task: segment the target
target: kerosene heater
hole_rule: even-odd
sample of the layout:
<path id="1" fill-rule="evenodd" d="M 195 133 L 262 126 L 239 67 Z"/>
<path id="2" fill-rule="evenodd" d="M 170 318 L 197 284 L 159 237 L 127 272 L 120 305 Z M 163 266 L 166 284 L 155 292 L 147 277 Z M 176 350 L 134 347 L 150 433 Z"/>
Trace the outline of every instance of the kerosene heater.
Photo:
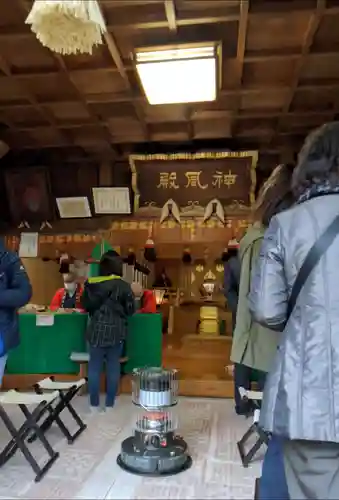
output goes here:
<path id="1" fill-rule="evenodd" d="M 172 369 L 152 368 L 134 369 L 132 380 L 132 402 L 140 408 L 136 420 L 134 434 L 123 441 L 120 454 L 117 459 L 118 465 L 125 471 L 136 474 L 150 476 L 159 476 L 174 475 L 187 469 L 192 465 L 192 460 L 188 452 L 188 447 L 184 439 L 175 433 L 178 423 L 174 409 L 178 401 L 178 372 Z"/>

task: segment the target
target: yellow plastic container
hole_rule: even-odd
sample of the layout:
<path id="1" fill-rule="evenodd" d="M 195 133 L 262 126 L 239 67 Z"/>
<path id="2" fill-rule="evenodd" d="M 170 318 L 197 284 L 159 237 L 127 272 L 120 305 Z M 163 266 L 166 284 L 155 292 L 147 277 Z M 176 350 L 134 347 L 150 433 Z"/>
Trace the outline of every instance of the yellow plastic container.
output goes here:
<path id="1" fill-rule="evenodd" d="M 219 335 L 219 323 L 218 321 L 213 319 L 214 320 L 202 320 L 200 324 L 200 334 L 205 335 L 213 335 L 211 336 Z"/>
<path id="2" fill-rule="evenodd" d="M 203 320 L 218 320 L 218 308 L 214 306 L 202 306 L 200 309 L 200 319 Z"/>

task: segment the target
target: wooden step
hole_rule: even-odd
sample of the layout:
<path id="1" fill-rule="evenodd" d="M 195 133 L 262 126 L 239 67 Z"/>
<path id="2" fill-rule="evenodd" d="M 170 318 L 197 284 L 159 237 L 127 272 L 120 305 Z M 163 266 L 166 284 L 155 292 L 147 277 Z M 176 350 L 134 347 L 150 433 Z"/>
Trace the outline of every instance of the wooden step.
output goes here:
<path id="1" fill-rule="evenodd" d="M 225 364 L 229 361 L 230 353 L 232 345 L 232 337 L 221 336 L 215 337 L 209 337 L 198 335 L 187 335 L 182 338 L 182 348 L 187 354 L 187 355 L 195 353 L 205 353 L 206 356 L 213 355 L 223 355 L 225 360 Z"/>
<path id="2" fill-rule="evenodd" d="M 183 377 L 190 378 L 198 378 L 204 375 L 219 378 L 223 378 L 225 375 L 225 367 L 228 363 L 228 361 L 224 355 L 211 356 L 205 356 L 201 354 L 188 356 L 186 355 L 180 356 L 176 355 L 174 356 L 164 353 L 163 360 L 163 366 L 167 368 L 174 368 L 178 370 Z"/>

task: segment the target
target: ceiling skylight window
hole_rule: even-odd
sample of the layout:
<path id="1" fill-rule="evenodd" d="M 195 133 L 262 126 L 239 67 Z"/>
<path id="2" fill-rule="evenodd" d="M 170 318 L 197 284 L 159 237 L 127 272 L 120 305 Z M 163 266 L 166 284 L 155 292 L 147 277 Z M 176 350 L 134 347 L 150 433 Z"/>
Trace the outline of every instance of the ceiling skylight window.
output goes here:
<path id="1" fill-rule="evenodd" d="M 154 50 L 139 49 L 136 53 L 136 68 L 148 102 L 152 105 L 202 102 L 215 101 L 217 96 L 217 48 L 215 44 L 209 44 L 204 46 L 190 47 L 185 46 L 173 48 Z"/>

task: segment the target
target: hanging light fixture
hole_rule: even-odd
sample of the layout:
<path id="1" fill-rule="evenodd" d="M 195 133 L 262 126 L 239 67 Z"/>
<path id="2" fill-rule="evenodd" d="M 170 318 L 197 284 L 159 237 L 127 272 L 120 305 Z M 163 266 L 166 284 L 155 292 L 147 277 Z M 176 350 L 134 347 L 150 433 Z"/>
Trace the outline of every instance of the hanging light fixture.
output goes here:
<path id="1" fill-rule="evenodd" d="M 65 55 L 81 53 L 92 53 L 94 47 L 103 43 L 102 36 L 107 30 L 104 19 L 97 0 L 35 0 L 32 8 L 25 22 L 30 25 L 38 40 L 46 47 L 52 51 Z"/>
<path id="2" fill-rule="evenodd" d="M 163 289 L 154 289 L 153 292 L 156 301 L 156 305 L 159 306 L 163 304 L 165 294 L 165 290 Z"/>
<path id="3" fill-rule="evenodd" d="M 218 43 L 209 43 L 205 44 L 197 44 L 192 46 L 178 45 L 172 47 L 144 48 L 137 49 L 135 56 L 136 68 L 147 99 L 151 105 L 199 102 L 207 102 L 216 100 L 218 87 L 218 69 L 220 49 Z"/>

